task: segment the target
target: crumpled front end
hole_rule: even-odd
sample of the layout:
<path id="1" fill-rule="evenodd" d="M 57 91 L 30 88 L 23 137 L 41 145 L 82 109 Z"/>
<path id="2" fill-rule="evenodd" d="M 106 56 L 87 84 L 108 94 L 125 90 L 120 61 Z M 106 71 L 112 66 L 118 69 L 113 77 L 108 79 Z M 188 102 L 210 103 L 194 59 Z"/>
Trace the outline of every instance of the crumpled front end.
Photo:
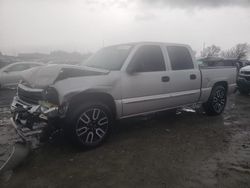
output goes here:
<path id="1" fill-rule="evenodd" d="M 49 66 L 44 66 L 27 71 L 22 80 L 18 85 L 17 90 L 17 94 L 12 103 L 11 108 L 13 114 L 12 123 L 18 133 L 25 141 L 29 141 L 33 139 L 40 140 L 44 138 L 44 135 L 49 135 L 62 129 L 70 101 L 72 97 L 84 89 L 83 85 L 87 85 L 87 82 L 91 82 L 91 79 L 101 82 L 103 77 L 107 78 L 109 71 L 78 66 L 64 65 L 53 65 Z M 82 78 L 86 76 L 86 80 Z M 98 79 L 95 77 L 98 76 Z"/>
<path id="2" fill-rule="evenodd" d="M 17 91 L 17 96 L 15 96 L 11 105 L 11 111 L 13 115 L 11 121 L 13 125 L 17 132 L 20 136 L 25 142 L 30 142 L 34 145 L 39 145 L 41 141 L 47 139 L 52 132 L 60 128 L 56 127 L 53 123 L 57 120 L 64 117 L 66 108 L 60 108 L 59 104 L 55 104 L 56 102 L 56 94 L 54 91 L 52 92 L 46 89 L 36 89 L 28 87 L 19 83 Z M 47 101 L 51 100 L 52 102 Z"/>

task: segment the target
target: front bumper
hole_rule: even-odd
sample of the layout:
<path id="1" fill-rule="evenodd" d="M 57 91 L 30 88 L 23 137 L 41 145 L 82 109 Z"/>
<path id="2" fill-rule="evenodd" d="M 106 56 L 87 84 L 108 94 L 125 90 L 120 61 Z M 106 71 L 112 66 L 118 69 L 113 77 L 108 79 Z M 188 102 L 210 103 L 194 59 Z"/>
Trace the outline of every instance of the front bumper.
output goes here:
<path id="1" fill-rule="evenodd" d="M 22 139 L 25 142 L 31 142 L 34 146 L 39 144 L 43 138 L 47 135 L 49 129 L 49 118 L 56 117 L 58 116 L 58 107 L 46 108 L 40 105 L 36 105 L 27 103 L 21 100 L 16 96 L 16 98 L 15 96 L 11 105 L 11 111 L 13 115 L 12 119 L 11 117 L 11 122 L 17 133 Z"/>
<path id="2" fill-rule="evenodd" d="M 15 122 L 13 118 L 11 118 L 11 123 L 14 128 L 19 136 L 20 136 L 23 141 L 28 142 L 34 141 L 34 136 L 37 137 L 37 136 L 42 134 L 43 130 L 42 129 L 47 125 L 43 125 L 37 126 L 32 128 L 32 130 L 28 128 L 23 127 Z"/>

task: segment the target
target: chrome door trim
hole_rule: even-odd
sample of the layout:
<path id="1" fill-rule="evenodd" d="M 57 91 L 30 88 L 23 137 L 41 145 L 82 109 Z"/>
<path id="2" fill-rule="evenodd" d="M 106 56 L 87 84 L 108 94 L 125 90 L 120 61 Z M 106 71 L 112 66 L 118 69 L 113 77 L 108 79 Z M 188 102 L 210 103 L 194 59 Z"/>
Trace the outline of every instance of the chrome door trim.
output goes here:
<path id="1" fill-rule="evenodd" d="M 132 98 L 122 99 L 122 103 L 124 104 L 128 104 L 140 102 L 155 100 L 165 99 L 166 98 L 182 96 L 186 95 L 190 95 L 200 93 L 200 89 L 196 89 L 196 90 L 185 91 L 177 92 L 166 94 L 155 95 L 139 97 Z"/>

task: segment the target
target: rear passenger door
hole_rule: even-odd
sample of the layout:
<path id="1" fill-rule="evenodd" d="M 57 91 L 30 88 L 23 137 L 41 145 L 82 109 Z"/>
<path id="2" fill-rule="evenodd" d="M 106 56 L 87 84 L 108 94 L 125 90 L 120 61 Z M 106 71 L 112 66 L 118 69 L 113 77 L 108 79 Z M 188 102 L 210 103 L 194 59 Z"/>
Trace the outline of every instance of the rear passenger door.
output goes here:
<path id="1" fill-rule="evenodd" d="M 123 116 L 126 116 L 143 113 L 160 109 L 164 107 L 164 100 L 162 96 L 164 93 L 165 81 L 164 81 L 166 74 L 166 66 L 162 49 L 164 49 L 158 45 L 143 45 L 138 48 L 129 63 L 128 66 L 136 67 L 133 73 L 129 73 L 125 72 L 122 75 L 122 96 L 123 112 Z"/>
<path id="2" fill-rule="evenodd" d="M 183 46 L 166 46 L 165 49 L 167 53 L 169 65 L 172 69 L 169 73 L 170 83 L 166 89 L 165 87 L 165 91 L 170 94 L 171 101 L 168 100 L 169 107 L 170 106 L 176 106 L 194 103 L 195 102 L 199 99 L 200 94 L 201 78 L 200 71 L 197 66 L 196 68 L 194 65 L 190 50 L 187 47 Z"/>

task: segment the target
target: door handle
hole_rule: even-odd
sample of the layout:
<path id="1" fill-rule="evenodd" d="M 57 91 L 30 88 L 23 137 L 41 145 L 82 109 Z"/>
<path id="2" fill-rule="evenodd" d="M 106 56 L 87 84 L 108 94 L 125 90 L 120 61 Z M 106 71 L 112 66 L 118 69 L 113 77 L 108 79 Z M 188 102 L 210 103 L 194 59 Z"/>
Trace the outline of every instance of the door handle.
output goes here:
<path id="1" fill-rule="evenodd" d="M 161 78 L 162 82 L 169 82 L 170 81 L 170 77 L 168 76 L 164 76 Z"/>
<path id="2" fill-rule="evenodd" d="M 191 74 L 190 77 L 191 80 L 195 80 L 196 79 L 196 75 L 195 74 Z"/>

